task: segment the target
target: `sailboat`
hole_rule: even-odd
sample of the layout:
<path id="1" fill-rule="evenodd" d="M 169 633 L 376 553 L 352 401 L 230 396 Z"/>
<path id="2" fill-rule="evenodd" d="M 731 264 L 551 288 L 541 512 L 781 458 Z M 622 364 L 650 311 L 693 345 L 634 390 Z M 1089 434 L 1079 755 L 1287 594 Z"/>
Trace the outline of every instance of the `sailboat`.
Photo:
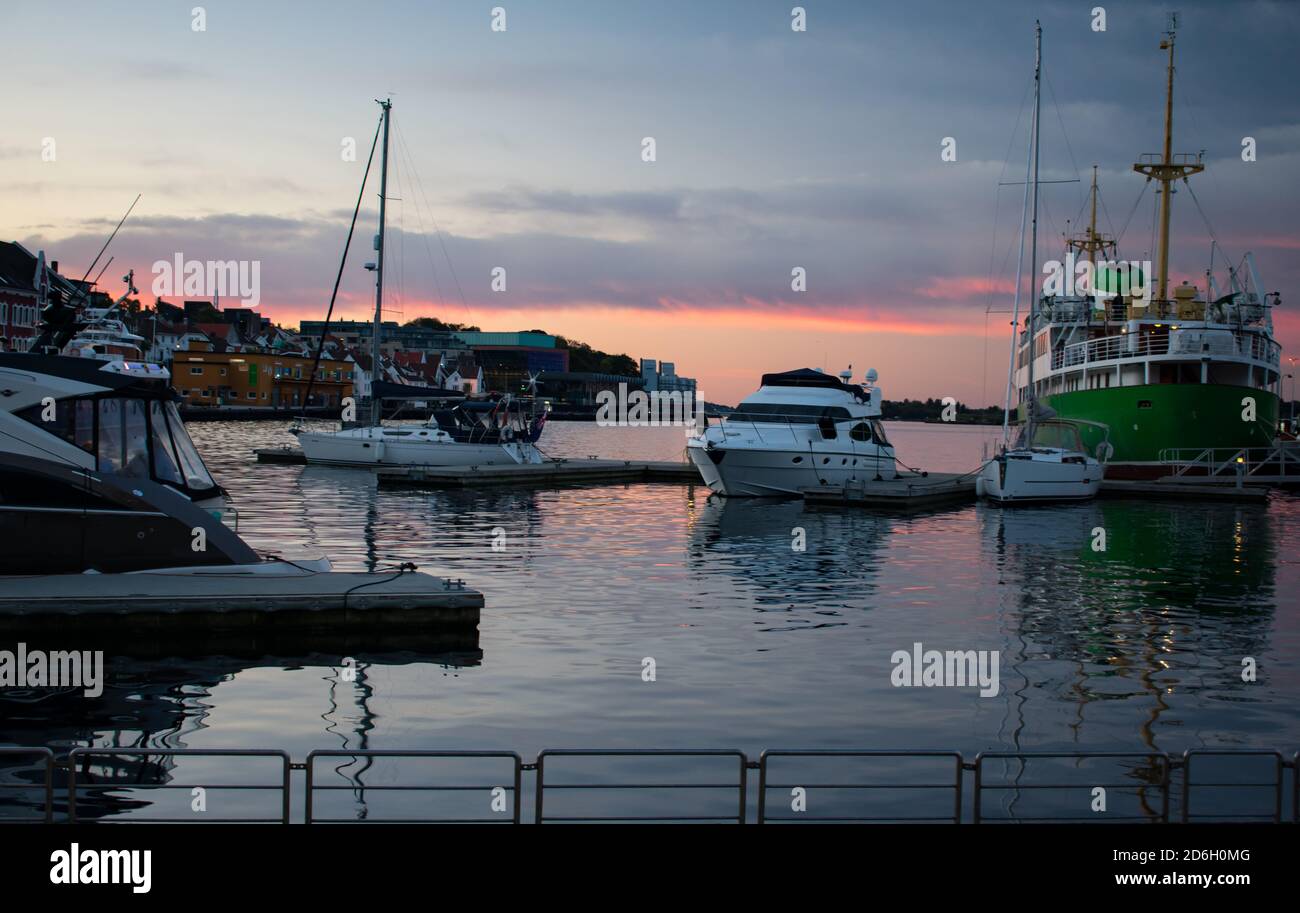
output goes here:
<path id="1" fill-rule="evenodd" d="M 1031 263 L 1037 273 L 1037 239 L 1042 58 L 1041 25 L 1036 23 L 1035 98 L 1022 215 L 1007 391 L 1004 412 L 1002 451 L 985 463 L 976 479 L 977 494 L 998 503 L 1031 502 L 1090 499 L 1097 494 L 1105 471 L 1099 460 L 1084 451 L 1078 423 L 1057 419 L 1054 412 L 1037 401 L 1033 380 L 1035 352 L 1027 353 L 1029 381 L 1025 403 L 1025 419 L 1015 446 L 1008 447 L 1012 384 L 1016 361 L 1020 294 L 1023 283 L 1023 262 L 1025 227 L 1025 206 L 1032 194 Z M 1036 325 L 1039 284 L 1034 278 L 1026 332 L 1032 337 Z"/>
<path id="2" fill-rule="evenodd" d="M 370 375 L 371 403 L 369 424 L 333 432 L 311 431 L 301 427 L 292 428 L 309 463 L 364 466 L 432 466 L 542 463 L 544 457 L 535 445 L 544 427 L 546 414 L 536 410 L 536 402 L 505 394 L 473 399 L 455 391 L 393 383 L 383 378 L 381 338 L 389 138 L 392 100 L 378 101 L 382 109 L 382 150 L 378 232 L 374 242 L 376 260 L 364 266 L 376 273 L 376 282 Z M 382 409 L 385 400 L 435 401 L 438 405 L 430 419 L 422 425 L 383 426 Z"/>

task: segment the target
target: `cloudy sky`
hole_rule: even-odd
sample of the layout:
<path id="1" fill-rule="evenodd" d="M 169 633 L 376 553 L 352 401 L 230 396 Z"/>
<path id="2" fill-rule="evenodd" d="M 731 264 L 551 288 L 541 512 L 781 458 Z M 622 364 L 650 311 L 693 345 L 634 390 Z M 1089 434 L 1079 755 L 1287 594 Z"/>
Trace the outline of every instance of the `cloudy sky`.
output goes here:
<path id="1" fill-rule="evenodd" d="M 712 401 L 733 402 L 754 388 L 760 372 L 806 366 L 878 368 L 888 398 L 954 395 L 973 403 L 1001 402 L 1021 188 L 998 184 L 1023 179 L 1035 16 L 1044 26 L 1043 178 L 1070 182 L 1044 188 L 1040 260 L 1058 256 L 1061 235 L 1082 211 L 1091 164 L 1100 165 L 1104 231 L 1121 233 L 1121 257 L 1150 258 L 1154 198 L 1130 167 L 1140 153 L 1159 151 L 1163 110 L 1163 4 L 1084 2 L 805 2 L 807 31 L 792 31 L 790 0 L 398 2 L 207 2 L 197 31 L 193 1 L 175 2 L 26 4 L 6 8 L 6 102 L 0 142 L 0 237 L 40 249 L 78 278 L 137 192 L 144 196 L 109 252 L 116 257 L 102 284 L 115 295 L 129 267 L 148 301 L 157 259 L 259 260 L 261 311 L 284 323 L 323 316 L 384 95 L 394 99 L 387 310 L 398 320 L 429 314 L 495 329 L 543 328 L 637 357 L 671 359 Z M 1300 349 L 1300 92 L 1300 3 L 1180 3 L 1174 150 L 1205 153 L 1208 171 L 1192 180 L 1209 228 L 1186 190 L 1174 197 L 1173 278 L 1204 279 L 1212 234 L 1234 262 L 1253 249 L 1266 287 L 1284 295 L 1276 321 L 1285 351 Z M 361 268 L 376 221 L 376 187 L 369 190 L 340 297 L 340 316 L 366 318 L 374 288 Z M 807 291 L 791 291 L 792 268 L 806 269 Z M 1242 161 L 1242 138 L 1255 138 L 1257 161 Z M 507 290 L 491 290 L 493 268 L 506 269 Z M 493 6 L 505 7 L 505 31 L 492 31 Z M 941 160 L 943 138 L 955 139 L 956 162 Z M 1106 31 L 1094 31 L 1094 6 L 1106 6 Z M 654 137 L 656 161 L 642 161 L 643 137 Z M 357 161 L 342 154 L 351 137 Z"/>

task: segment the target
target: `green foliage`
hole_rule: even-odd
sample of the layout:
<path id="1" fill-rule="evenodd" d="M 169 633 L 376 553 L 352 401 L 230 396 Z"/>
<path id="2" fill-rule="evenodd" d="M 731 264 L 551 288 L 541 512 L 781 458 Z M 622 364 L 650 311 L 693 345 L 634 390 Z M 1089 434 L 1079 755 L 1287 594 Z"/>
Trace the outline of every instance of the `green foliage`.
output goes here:
<path id="1" fill-rule="evenodd" d="M 923 401 L 907 399 L 900 401 L 883 400 L 882 405 L 882 418 L 889 420 L 940 422 L 944 406 L 942 400 L 931 398 Z M 1000 424 L 1002 420 L 1002 408 L 994 406 L 975 410 L 959 402 L 955 405 L 957 409 L 957 422 L 962 423 L 987 424 Z"/>
<path id="2" fill-rule="evenodd" d="M 579 341 L 571 341 L 557 335 L 557 345 L 569 350 L 569 370 L 576 372 L 591 372 L 612 374 L 633 377 L 639 376 L 639 365 L 627 354 L 611 354 L 595 349 L 587 344 Z"/>
<path id="3" fill-rule="evenodd" d="M 464 324 L 444 322 L 435 317 L 419 317 L 405 323 L 406 326 L 448 331 L 481 332 L 478 326 Z"/>

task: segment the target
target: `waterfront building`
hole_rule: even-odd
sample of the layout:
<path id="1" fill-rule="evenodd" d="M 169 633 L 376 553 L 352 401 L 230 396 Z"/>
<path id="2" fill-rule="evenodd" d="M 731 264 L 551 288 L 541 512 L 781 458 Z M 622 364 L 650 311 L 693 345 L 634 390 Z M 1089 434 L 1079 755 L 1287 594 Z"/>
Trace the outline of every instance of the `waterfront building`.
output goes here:
<path id="1" fill-rule="evenodd" d="M 537 395 L 555 406 L 559 412 L 575 411 L 595 413 L 600 392 L 609 392 L 618 397 L 621 385 L 628 392 L 644 389 L 642 377 L 594 372 L 544 372 L 537 383 Z"/>
<path id="2" fill-rule="evenodd" d="M 695 379 L 676 375 L 674 363 L 661 361 L 656 364 L 655 359 L 642 358 L 640 362 L 643 387 L 647 392 L 674 392 L 689 393 L 693 398 L 697 391 L 697 383 Z"/>
<path id="3" fill-rule="evenodd" d="M 172 385 L 188 407 L 268 408 L 289 409 L 303 405 L 337 408 L 344 397 L 352 396 L 357 370 L 356 362 L 345 358 L 321 358 L 309 402 L 304 403 L 315 357 L 297 354 L 205 349 L 196 344 L 186 350 L 175 352 L 172 361 Z"/>
<path id="4" fill-rule="evenodd" d="M 545 373 L 567 372 L 569 365 L 569 351 L 559 345 L 557 336 L 537 331 L 505 332 L 457 331 L 455 335 L 472 348 L 478 366 L 482 368 L 485 384 L 489 389 L 504 392 L 517 392 L 528 384 L 529 378 Z"/>

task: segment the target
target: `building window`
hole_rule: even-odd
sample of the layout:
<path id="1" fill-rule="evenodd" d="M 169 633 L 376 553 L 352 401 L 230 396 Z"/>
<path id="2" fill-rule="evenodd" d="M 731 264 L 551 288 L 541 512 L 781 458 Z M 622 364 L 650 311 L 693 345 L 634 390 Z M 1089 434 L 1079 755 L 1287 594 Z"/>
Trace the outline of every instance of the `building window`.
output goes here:
<path id="1" fill-rule="evenodd" d="M 247 395 L 247 399 L 252 400 L 256 399 L 256 393 L 253 391 L 248 391 Z"/>
<path id="2" fill-rule="evenodd" d="M 199 367 L 191 366 L 190 371 L 191 375 L 201 375 L 203 372 L 203 368 Z"/>
<path id="3" fill-rule="evenodd" d="M 220 370 L 220 376 L 226 376 L 227 374 L 227 369 L 226 367 L 222 367 L 218 370 Z"/>

